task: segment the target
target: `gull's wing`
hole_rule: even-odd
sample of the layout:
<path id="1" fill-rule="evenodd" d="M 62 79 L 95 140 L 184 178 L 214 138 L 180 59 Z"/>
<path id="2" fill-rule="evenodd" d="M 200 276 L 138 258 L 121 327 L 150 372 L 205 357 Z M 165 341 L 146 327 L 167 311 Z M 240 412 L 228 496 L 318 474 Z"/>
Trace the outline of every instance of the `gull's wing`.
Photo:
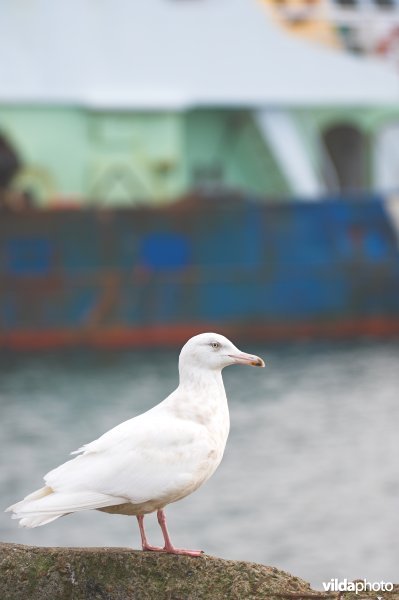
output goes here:
<path id="1" fill-rule="evenodd" d="M 201 477 L 201 473 L 207 471 L 209 448 L 209 439 L 205 427 L 194 422 L 180 419 L 166 410 L 151 410 L 114 428 L 93 442 L 83 447 L 83 453 L 48 473 L 45 477 L 45 483 L 57 492 L 68 493 L 85 490 L 113 496 L 122 497 L 133 503 L 139 503 L 165 497 L 195 484 L 196 479 Z"/>

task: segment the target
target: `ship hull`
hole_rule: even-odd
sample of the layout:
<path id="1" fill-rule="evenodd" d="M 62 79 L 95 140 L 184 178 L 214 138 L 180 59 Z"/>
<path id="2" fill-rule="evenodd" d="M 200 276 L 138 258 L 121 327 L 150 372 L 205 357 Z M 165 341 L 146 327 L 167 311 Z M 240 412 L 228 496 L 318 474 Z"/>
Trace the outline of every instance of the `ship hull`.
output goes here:
<path id="1" fill-rule="evenodd" d="M 0 224 L 1 250 L 0 277 L 0 348 L 24 350 L 83 346 L 101 348 L 180 346 L 190 336 L 205 330 L 216 330 L 231 337 L 256 341 L 320 338 L 351 338 L 364 335 L 388 337 L 399 336 L 399 257 L 397 232 L 382 198 L 340 199 L 311 202 L 264 204 L 248 201 L 183 202 L 161 209 L 42 211 L 3 215 Z"/>

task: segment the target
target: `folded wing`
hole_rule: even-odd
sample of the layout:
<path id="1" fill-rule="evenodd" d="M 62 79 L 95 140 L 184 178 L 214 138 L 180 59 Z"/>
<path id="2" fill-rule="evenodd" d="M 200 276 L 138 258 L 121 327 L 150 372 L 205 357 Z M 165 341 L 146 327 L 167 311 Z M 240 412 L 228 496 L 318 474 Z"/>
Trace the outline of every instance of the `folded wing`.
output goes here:
<path id="1" fill-rule="evenodd" d="M 167 412 L 159 411 L 148 418 L 146 413 L 119 425 L 96 440 L 80 449 L 81 454 L 51 471 L 44 477 L 46 486 L 8 509 L 14 512 L 13 518 L 19 518 L 21 526 L 34 527 L 47 523 L 65 514 L 82 510 L 103 508 L 128 502 L 137 504 L 161 498 L 169 498 L 190 486 L 195 486 L 195 481 L 206 467 L 209 450 L 209 441 L 203 426 L 173 417 Z"/>

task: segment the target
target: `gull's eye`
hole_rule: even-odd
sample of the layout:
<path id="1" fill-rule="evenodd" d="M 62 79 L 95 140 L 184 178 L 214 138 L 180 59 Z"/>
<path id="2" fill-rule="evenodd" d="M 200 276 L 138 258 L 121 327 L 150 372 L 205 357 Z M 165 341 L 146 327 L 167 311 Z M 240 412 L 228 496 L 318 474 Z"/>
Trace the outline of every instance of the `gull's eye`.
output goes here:
<path id="1" fill-rule="evenodd" d="M 211 345 L 212 348 L 215 349 L 216 349 L 220 348 L 221 344 L 218 342 L 212 342 Z"/>

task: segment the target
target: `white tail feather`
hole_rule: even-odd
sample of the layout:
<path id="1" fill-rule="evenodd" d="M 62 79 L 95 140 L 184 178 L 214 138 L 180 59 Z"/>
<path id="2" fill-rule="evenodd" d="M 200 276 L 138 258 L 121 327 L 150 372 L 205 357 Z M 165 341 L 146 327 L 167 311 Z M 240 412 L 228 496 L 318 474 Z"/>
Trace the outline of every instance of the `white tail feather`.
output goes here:
<path id="1" fill-rule="evenodd" d="M 52 488 L 48 486 L 44 486 L 28 495 L 21 501 L 12 505 L 5 509 L 5 512 L 15 512 L 17 509 L 28 501 L 39 499 L 53 493 Z"/>
<path id="2" fill-rule="evenodd" d="M 5 509 L 13 512 L 12 518 L 16 519 L 20 519 L 20 526 L 25 527 L 37 527 L 48 523 L 68 513 L 100 508 L 126 503 L 126 498 L 117 497 L 90 491 L 76 492 L 55 492 L 47 486 L 29 495 L 23 500 Z"/>
<path id="3" fill-rule="evenodd" d="M 21 518 L 15 515 L 11 518 L 20 518 L 19 527 L 33 528 L 47 524 L 55 520 L 64 515 L 63 513 L 50 517 L 42 515 L 40 516 L 34 515 L 29 517 L 25 517 Z"/>

